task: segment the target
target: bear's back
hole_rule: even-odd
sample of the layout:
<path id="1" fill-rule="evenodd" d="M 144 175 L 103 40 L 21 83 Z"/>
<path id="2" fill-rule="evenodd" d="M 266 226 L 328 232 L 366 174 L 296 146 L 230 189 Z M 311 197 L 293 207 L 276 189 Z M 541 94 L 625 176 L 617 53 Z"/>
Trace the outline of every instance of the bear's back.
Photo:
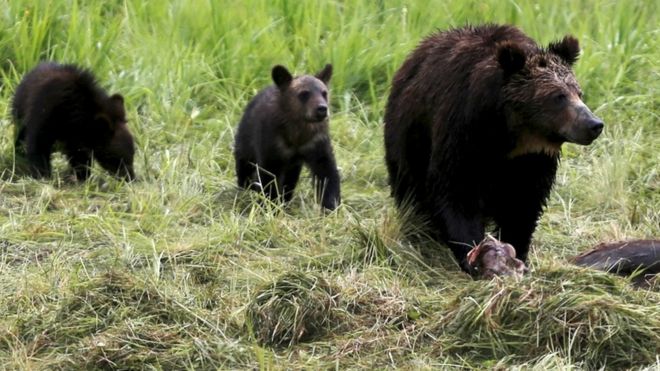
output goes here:
<path id="1" fill-rule="evenodd" d="M 80 110 L 91 105 L 105 97 L 103 93 L 98 87 L 93 75 L 89 72 L 72 65 L 63 65 L 51 62 L 45 62 L 40 64 L 28 73 L 17 87 L 12 106 L 12 114 L 16 121 L 22 121 L 30 109 L 35 114 L 52 115 L 56 110 L 63 114 L 71 113 L 80 114 Z"/>

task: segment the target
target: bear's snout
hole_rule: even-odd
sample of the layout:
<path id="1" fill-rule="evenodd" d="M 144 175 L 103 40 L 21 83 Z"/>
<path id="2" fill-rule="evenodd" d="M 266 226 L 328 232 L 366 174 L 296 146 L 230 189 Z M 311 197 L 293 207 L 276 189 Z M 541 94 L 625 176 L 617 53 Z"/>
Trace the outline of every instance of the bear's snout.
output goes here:
<path id="1" fill-rule="evenodd" d="M 318 121 L 323 121 L 328 115 L 328 106 L 325 104 L 321 104 L 316 107 L 316 108 L 314 112 L 314 118 Z"/>
<path id="2" fill-rule="evenodd" d="M 563 134 L 568 141 L 574 143 L 582 145 L 589 145 L 601 134 L 604 128 L 604 122 L 592 113 L 586 105 L 580 101 L 572 107 L 573 115 L 573 120 L 570 120 Z"/>
<path id="3" fill-rule="evenodd" d="M 585 124 L 589 130 L 590 130 L 594 137 L 594 139 L 598 137 L 601 133 L 604 127 L 604 123 L 599 118 L 595 117 L 593 117 L 588 120 Z"/>
<path id="4" fill-rule="evenodd" d="M 590 144 L 602 133 L 604 126 L 603 121 L 597 117 L 583 104 L 582 106 L 578 108 L 577 126 L 579 129 L 577 134 L 576 143 L 586 145 Z"/>

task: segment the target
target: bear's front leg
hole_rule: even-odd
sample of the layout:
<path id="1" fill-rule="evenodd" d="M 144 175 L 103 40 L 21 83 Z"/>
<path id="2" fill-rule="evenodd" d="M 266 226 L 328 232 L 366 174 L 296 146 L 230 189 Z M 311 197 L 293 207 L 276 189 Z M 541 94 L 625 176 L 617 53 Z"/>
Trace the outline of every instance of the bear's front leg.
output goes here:
<path id="1" fill-rule="evenodd" d="M 526 209 L 514 207 L 503 212 L 495 218 L 499 231 L 499 239 L 503 242 L 511 244 L 515 249 L 517 258 L 526 263 L 530 244 L 539 217 L 541 213 L 541 207 L 535 208 L 528 206 Z"/>
<path id="2" fill-rule="evenodd" d="M 294 190 L 298 182 L 302 168 L 302 163 L 296 162 L 288 166 L 284 172 L 282 178 L 280 182 L 282 186 L 284 201 L 288 202 L 292 199 Z"/>
<path id="3" fill-rule="evenodd" d="M 532 237 L 542 213 L 553 184 L 557 167 L 557 157 L 548 156 L 544 154 L 530 154 L 509 160 L 500 172 L 502 181 L 498 182 L 488 200 L 489 209 L 499 230 L 499 237 L 501 241 L 511 244 L 515 248 L 518 259 L 526 262 Z"/>
<path id="4" fill-rule="evenodd" d="M 69 160 L 69 163 L 73 170 L 77 181 L 84 181 L 89 177 L 92 163 L 92 157 L 90 152 L 85 150 L 77 149 L 67 149 L 67 156 Z"/>
<path id="5" fill-rule="evenodd" d="M 42 133 L 35 134 L 29 134 L 28 136 L 26 148 L 26 156 L 30 166 L 30 170 L 32 177 L 36 178 L 47 177 L 51 177 L 51 167 L 50 160 L 54 142 L 49 135 Z"/>
<path id="6" fill-rule="evenodd" d="M 236 167 L 237 183 L 240 188 L 248 189 L 252 187 L 253 180 L 252 178 L 255 171 L 255 167 L 254 163 L 243 158 L 237 157 L 236 160 Z"/>
<path id="7" fill-rule="evenodd" d="M 322 205 L 325 209 L 334 210 L 341 203 L 340 194 L 340 177 L 329 140 L 326 140 L 321 143 L 313 150 L 305 156 L 305 160 L 313 175 L 315 186 L 317 199 L 320 199 Z"/>
<path id="8" fill-rule="evenodd" d="M 484 223 L 482 218 L 478 215 L 468 215 L 459 208 L 451 205 L 444 205 L 446 206 L 437 208 L 432 217 L 432 224 L 442 234 L 442 238 L 447 244 L 452 251 L 460 266 L 464 271 L 470 274 L 475 273 L 467 260 L 467 253 L 483 240 L 484 236 Z"/>

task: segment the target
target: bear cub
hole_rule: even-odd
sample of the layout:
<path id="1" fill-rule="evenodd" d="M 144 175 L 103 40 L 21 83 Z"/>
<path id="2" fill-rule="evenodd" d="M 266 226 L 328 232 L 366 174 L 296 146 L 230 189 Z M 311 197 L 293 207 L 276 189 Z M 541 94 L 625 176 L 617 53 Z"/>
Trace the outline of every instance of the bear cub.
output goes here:
<path id="1" fill-rule="evenodd" d="M 110 96 L 100 88 L 91 72 L 69 64 L 46 63 L 42 63 L 26 74 L 16 89 L 12 107 L 12 114 L 17 130 L 15 149 L 17 157 L 26 157 L 32 177 L 48 177 L 52 174 L 50 161 L 52 152 L 59 151 L 65 154 L 78 180 L 84 180 L 88 178 L 93 157 L 105 169 L 114 175 L 129 180 L 134 179 L 133 160 L 135 150 L 133 138 L 126 124 L 123 96 L 116 94 Z"/>
<path id="2" fill-rule="evenodd" d="M 272 69 L 272 78 L 275 84 L 268 87 L 261 91 L 249 102 L 237 129 L 234 153 L 239 187 L 260 191 L 273 200 L 282 199 L 286 202 L 291 199 L 300 175 L 303 164 L 307 165 L 313 176 L 317 198 L 325 209 L 333 210 L 340 204 L 340 179 L 335 160 L 329 134 L 328 83 L 332 75 L 332 65 L 328 64 L 314 76 L 305 75 L 294 78 L 285 67 L 278 65 Z"/>

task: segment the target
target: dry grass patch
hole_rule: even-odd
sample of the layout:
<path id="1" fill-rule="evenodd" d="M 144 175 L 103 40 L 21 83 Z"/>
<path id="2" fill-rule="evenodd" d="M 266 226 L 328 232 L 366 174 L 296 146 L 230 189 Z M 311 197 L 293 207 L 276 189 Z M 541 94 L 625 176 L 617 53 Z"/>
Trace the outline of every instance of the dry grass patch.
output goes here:
<path id="1" fill-rule="evenodd" d="M 654 362 L 660 350 L 660 295 L 650 291 L 633 289 L 627 280 L 601 272 L 576 268 L 543 268 L 520 280 L 506 279 L 495 279 L 489 282 L 476 282 L 457 292 L 454 301 L 450 304 L 438 329 L 438 335 L 448 337 L 452 340 L 443 344 L 445 352 L 463 354 L 467 357 L 486 358 L 490 359 L 511 356 L 523 362 L 550 352 L 556 352 L 577 362 L 582 362 L 589 368 L 609 367 L 626 368 Z"/>

